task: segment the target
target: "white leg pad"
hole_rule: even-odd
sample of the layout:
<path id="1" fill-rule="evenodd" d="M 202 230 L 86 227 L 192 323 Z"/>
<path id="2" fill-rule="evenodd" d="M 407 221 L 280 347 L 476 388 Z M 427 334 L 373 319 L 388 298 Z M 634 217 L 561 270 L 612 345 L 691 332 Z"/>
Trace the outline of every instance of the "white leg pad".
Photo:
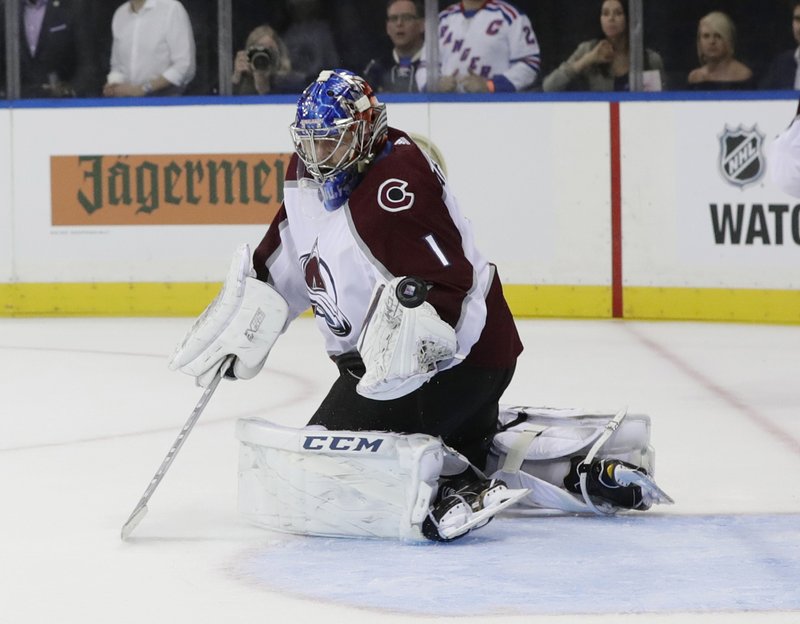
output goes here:
<path id="1" fill-rule="evenodd" d="M 530 493 L 520 504 L 577 513 L 593 511 L 584 501 L 563 488 L 563 481 L 570 469 L 570 458 L 577 455 L 586 455 L 605 430 L 606 424 L 616 416 L 611 412 L 548 408 L 502 406 L 499 417 L 500 427 L 508 427 L 493 438 L 486 470 L 492 477 L 504 480 L 510 488 L 530 488 Z M 613 457 L 645 468 L 649 474 L 654 475 L 655 453 L 650 443 L 650 417 L 642 414 L 628 414 L 599 450 L 597 458 Z"/>
<path id="2" fill-rule="evenodd" d="M 436 494 L 443 463 L 444 448 L 440 440 L 423 434 L 403 435 L 391 433 L 363 431 L 332 431 L 316 427 L 296 429 L 279 426 L 260 419 L 239 419 L 235 432 L 240 443 L 238 510 L 254 523 L 282 532 L 336 537 L 391 538 L 411 541 L 424 540 L 421 527 Z"/>

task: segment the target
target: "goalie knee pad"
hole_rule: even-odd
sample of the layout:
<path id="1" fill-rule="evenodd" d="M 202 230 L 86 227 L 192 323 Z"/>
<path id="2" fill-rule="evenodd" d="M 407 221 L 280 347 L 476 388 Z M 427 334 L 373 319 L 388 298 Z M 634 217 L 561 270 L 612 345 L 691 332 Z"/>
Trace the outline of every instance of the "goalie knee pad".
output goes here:
<path id="1" fill-rule="evenodd" d="M 577 409 L 569 409 L 502 406 L 499 415 L 499 432 L 495 435 L 490 448 L 489 462 L 494 469 L 503 469 L 512 472 L 521 468 L 526 472 L 559 486 L 570 471 L 570 458 L 579 455 L 586 456 L 593 443 L 603 434 L 607 423 L 615 417 L 613 413 L 593 412 Z M 644 468 L 650 472 L 654 469 L 655 453 L 650 443 L 651 424 L 649 416 L 641 414 L 627 414 L 621 424 L 603 445 L 598 457 L 613 457 Z"/>

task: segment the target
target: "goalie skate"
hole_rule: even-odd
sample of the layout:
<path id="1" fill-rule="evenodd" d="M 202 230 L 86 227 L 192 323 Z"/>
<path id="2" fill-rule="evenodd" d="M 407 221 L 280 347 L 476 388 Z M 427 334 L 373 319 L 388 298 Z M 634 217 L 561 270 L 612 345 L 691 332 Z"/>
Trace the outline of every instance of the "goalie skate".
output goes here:
<path id="1" fill-rule="evenodd" d="M 498 479 L 478 480 L 457 490 L 443 485 L 442 493 L 430 510 L 422 528 L 423 536 L 434 541 L 451 541 L 465 535 L 470 531 L 488 524 L 494 516 L 527 495 L 529 489 L 509 489 L 504 482 Z"/>
<path id="2" fill-rule="evenodd" d="M 671 504 L 675 502 L 657 485 L 644 468 L 620 460 L 608 458 L 592 461 L 588 466 L 582 456 L 572 457 L 570 472 L 564 480 L 564 485 L 570 492 L 582 493 L 581 476 L 584 475 L 587 494 L 600 500 L 602 504 L 607 504 L 624 509 L 648 510 L 654 503 Z"/>
<path id="3" fill-rule="evenodd" d="M 659 487 L 647 472 L 641 468 L 628 466 L 625 462 L 619 462 L 614 471 L 614 479 L 621 487 L 632 486 L 640 488 L 644 507 L 648 508 L 655 504 L 674 504 L 674 500 L 663 490 Z"/>

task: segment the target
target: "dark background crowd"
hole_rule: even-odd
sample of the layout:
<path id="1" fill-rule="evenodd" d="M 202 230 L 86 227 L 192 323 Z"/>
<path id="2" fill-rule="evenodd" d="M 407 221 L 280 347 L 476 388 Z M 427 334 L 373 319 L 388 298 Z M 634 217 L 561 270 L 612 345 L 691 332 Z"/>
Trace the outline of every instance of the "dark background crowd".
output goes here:
<path id="1" fill-rule="evenodd" d="M 232 55 L 244 48 L 249 33 L 261 24 L 269 24 L 278 36 L 292 42 L 288 49 L 294 78 L 282 92 L 295 92 L 303 82 L 330 63 L 361 73 L 373 59 L 393 48 L 386 31 L 387 5 L 384 0 L 232 0 Z M 663 60 L 666 90 L 686 89 L 688 73 L 698 65 L 697 36 L 699 19 L 712 11 L 724 11 L 736 25 L 736 58 L 752 70 L 754 88 L 766 88 L 765 79 L 773 59 L 782 52 L 799 47 L 792 34 L 792 3 L 788 0 L 642 0 L 645 46 L 658 52 Z M 114 0 L 0 0 L 0 4 L 7 2 L 49 2 L 68 12 L 68 29 L 75 32 L 75 63 L 82 63 L 76 83 L 56 96 L 101 97 L 109 73 L 112 44 L 111 22 L 115 12 L 122 3 Z M 581 41 L 600 36 L 598 17 L 601 0 L 512 0 L 511 4 L 529 16 L 541 48 L 541 74 L 531 89 L 541 89 L 542 79 L 566 60 Z M 187 95 L 207 95 L 220 93 L 219 34 L 217 0 L 181 0 L 190 19 L 195 45 L 196 71 L 181 93 Z M 5 6 L 0 15 L 2 22 L 1 71 L 6 71 L 6 43 L 10 30 L 5 22 Z M 46 97 L 53 92 L 26 91 L 23 78 L 23 97 Z M 0 90 L 5 98 L 7 81 L 0 82 Z M 442 0 L 439 4 L 440 10 L 452 3 Z M 59 63 L 70 61 L 61 53 Z"/>

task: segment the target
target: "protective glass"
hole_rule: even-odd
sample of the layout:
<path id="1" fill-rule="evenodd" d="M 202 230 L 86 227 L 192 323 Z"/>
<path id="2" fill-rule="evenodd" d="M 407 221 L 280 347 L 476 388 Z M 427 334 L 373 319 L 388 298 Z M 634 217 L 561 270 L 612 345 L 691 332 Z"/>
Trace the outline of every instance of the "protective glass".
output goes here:
<path id="1" fill-rule="evenodd" d="M 410 23 L 422 18 L 412 14 L 408 13 L 404 14 L 396 14 L 387 16 L 387 22 L 393 24 L 400 23 L 405 24 Z"/>

